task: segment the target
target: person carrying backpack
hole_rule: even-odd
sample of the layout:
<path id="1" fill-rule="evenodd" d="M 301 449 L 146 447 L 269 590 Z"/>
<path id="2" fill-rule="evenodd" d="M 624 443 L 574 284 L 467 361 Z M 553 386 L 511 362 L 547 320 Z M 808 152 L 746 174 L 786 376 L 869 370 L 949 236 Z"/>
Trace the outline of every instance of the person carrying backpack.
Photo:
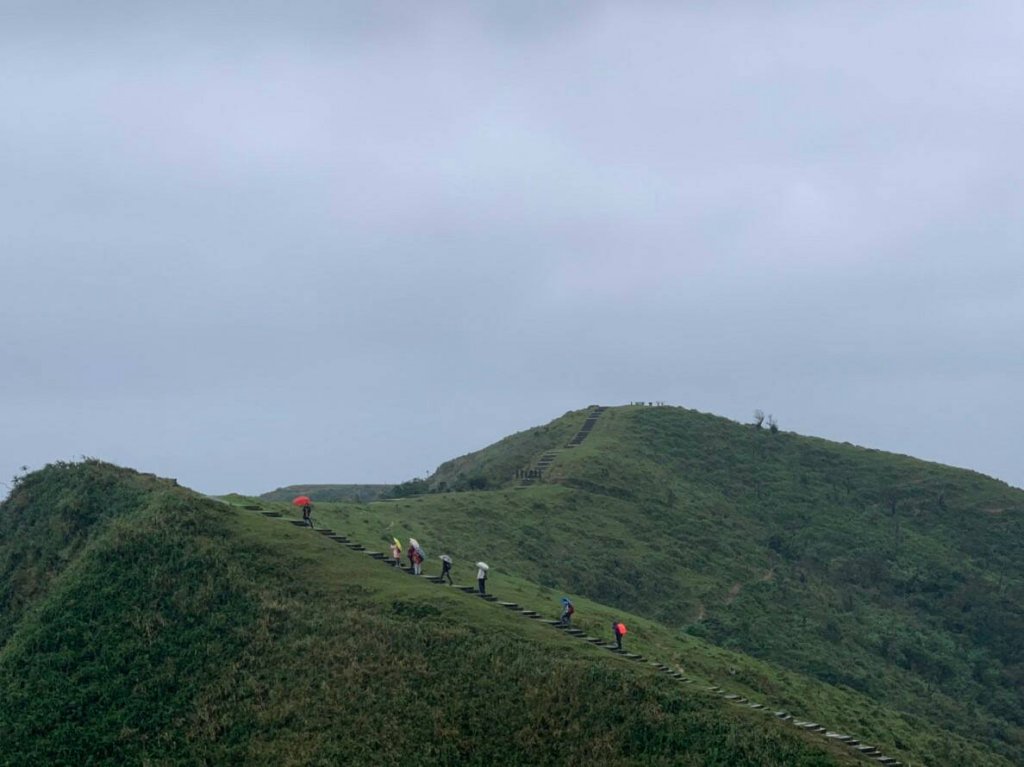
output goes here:
<path id="1" fill-rule="evenodd" d="M 562 612 L 559 619 L 560 625 L 567 626 L 571 626 L 572 617 L 575 611 L 574 606 L 568 598 L 562 597 Z"/>
<path id="2" fill-rule="evenodd" d="M 312 528 L 313 524 L 311 516 L 312 503 L 307 503 L 302 506 L 303 520 L 306 524 L 308 526 Z"/>
<path id="3" fill-rule="evenodd" d="M 626 627 L 621 621 L 612 621 L 612 628 L 616 644 L 618 650 L 622 650 L 622 637 L 628 632 Z"/>

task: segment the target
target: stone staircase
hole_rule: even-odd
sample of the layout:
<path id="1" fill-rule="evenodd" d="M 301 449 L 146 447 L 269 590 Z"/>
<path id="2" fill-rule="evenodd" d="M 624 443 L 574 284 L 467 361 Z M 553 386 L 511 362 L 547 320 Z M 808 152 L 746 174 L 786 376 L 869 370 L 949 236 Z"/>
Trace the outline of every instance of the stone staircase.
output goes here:
<path id="1" fill-rule="evenodd" d="M 681 670 L 620 648 L 604 639 L 587 635 L 584 630 L 562 624 L 559 620 L 545 620 L 539 612 L 528 609 L 514 602 L 502 601 L 492 594 L 480 595 L 476 586 L 448 586 L 473 597 L 495 604 L 528 619 L 541 622 L 563 633 L 569 638 L 576 639 L 619 656 L 631 662 L 645 664 L 656 672 L 667 676 L 684 685 L 699 685 L 695 688 L 717 696 L 729 703 L 774 715 L 778 719 L 807 732 L 818 734 L 832 742 L 843 743 L 855 753 L 874 763 L 885 765 L 899 766 L 903 763 L 881 752 L 877 747 L 866 744 L 852 736 L 835 732 L 815 722 L 801 720 L 782 710 L 773 710 L 759 702 L 749 700 L 744 696 L 729 692 L 718 686 L 705 686 L 684 674 Z M 363 553 L 387 566 L 401 570 L 414 576 L 412 569 L 402 566 L 400 562 L 383 553 L 371 551 L 359 543 L 350 541 L 347 537 L 325 528 L 312 528 L 327 539 L 338 543 L 355 553 Z M 258 508 L 242 507 L 254 511 L 271 520 L 282 521 L 301 527 L 307 526 L 303 520 L 287 517 L 276 511 L 264 511 Z M 419 577 L 436 584 L 442 583 L 437 575 L 421 574 Z M 592 422 L 583 437 L 593 428 Z M 597 417 L 593 412 L 588 421 Z M 594 409 L 602 411 L 606 408 Z"/>
<path id="2" fill-rule="evenodd" d="M 558 448 L 546 451 L 531 467 L 516 472 L 516 479 L 520 480 L 520 488 L 532 485 L 543 479 L 547 471 L 555 460 L 562 449 L 574 448 L 580 445 L 588 436 L 602 413 L 609 408 L 605 406 L 593 406 L 588 414 L 586 419 L 580 429 L 569 441 L 564 448 Z"/>
<path id="3" fill-rule="evenodd" d="M 568 448 L 578 447 L 586 438 L 596 423 L 599 417 L 608 408 L 604 406 L 594 406 L 591 411 L 580 430 L 573 437 L 566 446 Z"/>

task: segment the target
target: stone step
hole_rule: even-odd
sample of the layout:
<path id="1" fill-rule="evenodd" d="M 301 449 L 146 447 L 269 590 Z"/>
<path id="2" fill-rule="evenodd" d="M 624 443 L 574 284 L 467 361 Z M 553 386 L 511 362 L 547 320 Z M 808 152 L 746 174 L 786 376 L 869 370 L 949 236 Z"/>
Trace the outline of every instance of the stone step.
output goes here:
<path id="1" fill-rule="evenodd" d="M 372 558 L 378 560 L 383 560 L 387 557 L 384 553 L 376 552 L 368 552 L 368 555 Z"/>
<path id="2" fill-rule="evenodd" d="M 262 514 L 267 517 L 274 518 L 280 518 L 284 515 L 280 512 L 276 511 L 263 511 Z"/>
<path id="3" fill-rule="evenodd" d="M 477 591 L 477 587 L 471 586 L 457 586 L 458 589 L 464 592 L 468 593 L 472 593 Z"/>
<path id="4" fill-rule="evenodd" d="M 327 528 L 320 528 L 316 530 L 317 532 L 323 535 L 334 535 L 334 531 Z"/>
<path id="5" fill-rule="evenodd" d="M 518 603 L 510 602 L 499 601 L 500 605 L 507 608 L 515 609 L 519 607 Z"/>
<path id="6" fill-rule="evenodd" d="M 290 523 L 296 526 L 301 527 L 308 527 L 307 523 L 303 520 L 289 520 Z"/>

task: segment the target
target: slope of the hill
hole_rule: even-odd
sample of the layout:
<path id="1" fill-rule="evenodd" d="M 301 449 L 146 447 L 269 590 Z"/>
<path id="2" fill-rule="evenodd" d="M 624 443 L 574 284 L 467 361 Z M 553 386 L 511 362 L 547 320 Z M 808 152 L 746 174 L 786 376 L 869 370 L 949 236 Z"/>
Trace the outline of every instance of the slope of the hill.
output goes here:
<path id="1" fill-rule="evenodd" d="M 102 463 L 51 466 L 24 479 L 0 509 L 6 592 L 21 606 L 0 649 L 0 721 L 4 764 L 399 764 L 414 756 L 420 764 L 581 764 L 826 765 L 852 763 L 851 756 L 784 727 L 770 717 L 724 705 L 708 695 L 683 693 L 667 680 L 512 616 L 508 611 L 397 573 L 313 533 L 199 497 L 188 491 Z M 30 587 L 27 581 L 45 574 L 45 588 Z M 136 502 L 109 506 L 110 499 L 130 497 Z"/>
<path id="2" fill-rule="evenodd" d="M 517 489 L 506 464 L 528 465 L 556 441 L 525 448 L 544 427 L 517 435 L 463 459 L 458 470 L 465 477 L 481 475 L 497 485 L 499 464 L 508 489 L 493 492 L 432 494 L 408 501 L 374 505 L 366 512 L 366 535 L 375 539 L 399 530 L 467 557 L 488 557 L 510 573 L 629 610 L 867 696 L 973 741 L 1017 763 L 1024 763 L 1024 553 L 1024 492 L 976 473 L 853 446 L 747 426 L 681 408 L 622 407 L 606 410 L 581 447 L 560 451 L 539 486 Z M 586 414 L 578 411 L 557 420 L 561 438 L 578 428 Z"/>
<path id="3" fill-rule="evenodd" d="M 386 484 L 307 484 L 303 485 L 291 485 L 283 487 L 261 494 L 260 499 L 270 501 L 290 501 L 298 495 L 307 495 L 315 502 L 349 501 L 366 502 L 377 500 L 386 496 L 393 486 Z"/>
<path id="4" fill-rule="evenodd" d="M 586 411 L 570 411 L 552 422 L 511 435 L 488 447 L 443 463 L 428 480 L 405 483 L 413 489 L 425 490 L 429 488 L 439 492 L 490 489 L 510 485 L 517 470 L 529 468 L 532 463 L 547 451 L 560 449 L 569 441 L 586 419 Z"/>

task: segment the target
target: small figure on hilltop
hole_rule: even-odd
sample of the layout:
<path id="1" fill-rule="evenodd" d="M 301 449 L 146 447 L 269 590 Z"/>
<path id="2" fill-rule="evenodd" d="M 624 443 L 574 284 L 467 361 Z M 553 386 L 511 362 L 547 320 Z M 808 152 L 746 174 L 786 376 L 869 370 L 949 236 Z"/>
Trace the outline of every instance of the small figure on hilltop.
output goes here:
<path id="1" fill-rule="evenodd" d="M 617 649 L 622 650 L 622 637 L 627 633 L 627 629 L 624 623 L 614 620 L 612 623 L 612 628 L 616 643 Z"/>
<path id="2" fill-rule="evenodd" d="M 479 594 L 484 595 L 486 594 L 486 584 L 487 574 L 489 567 L 485 562 L 477 562 L 478 570 L 477 578 Z"/>
<path id="3" fill-rule="evenodd" d="M 447 578 L 449 585 L 453 585 L 452 576 L 451 578 L 452 558 L 446 554 L 440 556 L 442 563 L 442 572 L 440 578 L 440 582 L 444 582 L 445 578 Z"/>
<path id="4" fill-rule="evenodd" d="M 571 626 L 572 617 L 575 611 L 574 606 L 571 601 L 567 597 L 563 597 L 561 601 L 562 603 L 562 612 L 559 619 L 560 625 L 567 626 Z"/>

